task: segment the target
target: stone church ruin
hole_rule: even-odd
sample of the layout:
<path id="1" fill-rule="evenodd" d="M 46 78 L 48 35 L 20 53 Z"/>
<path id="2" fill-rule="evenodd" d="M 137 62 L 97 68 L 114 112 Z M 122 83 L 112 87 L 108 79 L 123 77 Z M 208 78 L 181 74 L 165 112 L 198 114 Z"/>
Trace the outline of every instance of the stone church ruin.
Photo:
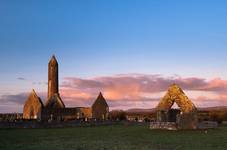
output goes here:
<path id="1" fill-rule="evenodd" d="M 109 109 L 109 107 L 105 99 L 101 93 L 99 95 L 92 106 L 93 107 L 65 107 L 65 105 L 61 97 L 59 92 L 58 73 L 58 63 L 54 55 L 49 62 L 48 67 L 48 91 L 47 100 L 44 106 L 43 101 L 39 98 L 34 90 L 32 91 L 24 105 L 23 114 L 23 119 L 32 119 L 44 121 L 55 121 L 75 120 L 82 119 L 87 120 L 89 119 L 106 120 L 108 119 Z"/>
<path id="2" fill-rule="evenodd" d="M 178 85 L 174 84 L 169 87 L 169 88 L 167 92 L 160 102 L 156 108 L 156 122 L 151 123 L 150 128 L 153 129 L 167 129 L 171 130 L 182 129 L 196 129 L 197 127 L 198 120 L 197 115 L 197 110 L 195 106 L 192 102 L 185 94 L 181 88 Z M 173 104 L 176 103 L 179 107 L 179 109 L 172 109 Z"/>
<path id="3" fill-rule="evenodd" d="M 101 92 L 100 93 L 96 100 L 93 104 L 91 108 L 92 108 L 92 116 L 97 119 L 100 120 L 106 120 L 109 116 L 109 108 L 107 103 Z"/>

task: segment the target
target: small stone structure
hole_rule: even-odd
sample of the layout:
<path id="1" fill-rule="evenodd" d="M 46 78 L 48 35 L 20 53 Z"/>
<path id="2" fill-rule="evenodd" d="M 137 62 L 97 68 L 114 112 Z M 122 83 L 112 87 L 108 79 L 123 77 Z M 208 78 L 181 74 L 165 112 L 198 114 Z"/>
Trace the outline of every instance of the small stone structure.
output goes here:
<path id="1" fill-rule="evenodd" d="M 158 125 L 160 125 L 160 129 L 161 129 L 165 128 L 165 124 L 166 124 L 166 129 L 170 128 L 169 127 L 168 122 L 171 122 L 176 123 L 176 128 L 179 129 L 196 129 L 197 127 L 198 120 L 197 117 L 197 110 L 195 106 L 189 99 L 178 85 L 174 84 L 169 87 L 168 91 L 164 97 L 162 98 L 160 102 L 156 108 L 157 114 L 157 123 L 155 124 L 155 128 L 159 128 Z M 174 104 L 175 103 L 179 106 L 180 110 L 175 109 L 171 109 L 171 108 Z M 152 125 L 151 123 L 151 128 L 153 128 Z"/>

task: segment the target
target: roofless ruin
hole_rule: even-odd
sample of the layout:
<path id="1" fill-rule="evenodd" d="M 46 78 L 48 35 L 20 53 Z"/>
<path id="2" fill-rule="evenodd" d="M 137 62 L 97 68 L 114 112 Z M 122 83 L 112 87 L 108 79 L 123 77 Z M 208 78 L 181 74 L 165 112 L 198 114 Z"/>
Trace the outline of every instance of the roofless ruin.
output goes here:
<path id="1" fill-rule="evenodd" d="M 168 129 L 172 130 L 181 129 L 196 129 L 198 121 L 197 116 L 197 110 L 195 106 L 192 102 L 185 94 L 181 88 L 178 85 L 174 84 L 169 87 L 169 88 L 167 92 L 160 102 L 156 108 L 157 114 L 156 122 L 152 123 L 151 124 L 150 128 L 155 129 Z M 179 107 L 179 109 L 172 109 L 173 104 L 176 103 Z"/>

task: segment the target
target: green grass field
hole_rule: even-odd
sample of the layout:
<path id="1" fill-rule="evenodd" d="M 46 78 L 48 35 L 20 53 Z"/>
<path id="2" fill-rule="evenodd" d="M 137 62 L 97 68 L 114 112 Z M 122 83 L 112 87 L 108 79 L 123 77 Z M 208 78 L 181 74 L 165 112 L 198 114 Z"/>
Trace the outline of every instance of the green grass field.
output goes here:
<path id="1" fill-rule="evenodd" d="M 47 149 L 62 150 L 87 150 L 104 150 L 109 149 L 122 150 L 120 149 L 127 150 L 133 149 L 140 150 L 185 150 L 227 150 L 227 127 L 222 127 L 214 130 L 210 130 L 206 133 L 203 131 L 169 131 L 149 130 L 148 126 L 144 126 L 136 125 L 132 126 L 116 125 L 111 126 L 87 127 L 66 128 L 54 129 L 0 129 L 0 150 L 10 150 L 8 149 L 16 150 L 28 150 L 26 149 L 35 150 L 43 150 Z"/>

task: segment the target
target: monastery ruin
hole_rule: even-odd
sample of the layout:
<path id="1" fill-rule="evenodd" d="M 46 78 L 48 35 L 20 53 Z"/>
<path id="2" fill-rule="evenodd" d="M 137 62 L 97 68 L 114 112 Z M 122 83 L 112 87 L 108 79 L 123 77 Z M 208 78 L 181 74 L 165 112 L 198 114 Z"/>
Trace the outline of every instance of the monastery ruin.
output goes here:
<path id="1" fill-rule="evenodd" d="M 59 91 L 58 74 L 58 63 L 54 55 L 49 62 L 48 67 L 48 94 L 46 103 L 44 105 L 40 97 L 39 98 L 34 89 L 32 91 L 24 105 L 23 114 L 23 119 L 35 119 L 45 121 L 50 121 L 54 120 L 59 121 L 71 120 L 80 119 L 86 119 L 107 120 L 109 115 L 109 107 L 106 101 L 101 92 L 91 107 L 65 107 L 65 105 L 62 99 L 61 98 Z"/>

